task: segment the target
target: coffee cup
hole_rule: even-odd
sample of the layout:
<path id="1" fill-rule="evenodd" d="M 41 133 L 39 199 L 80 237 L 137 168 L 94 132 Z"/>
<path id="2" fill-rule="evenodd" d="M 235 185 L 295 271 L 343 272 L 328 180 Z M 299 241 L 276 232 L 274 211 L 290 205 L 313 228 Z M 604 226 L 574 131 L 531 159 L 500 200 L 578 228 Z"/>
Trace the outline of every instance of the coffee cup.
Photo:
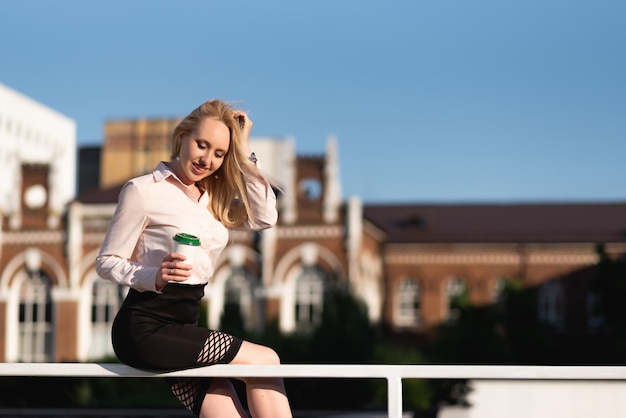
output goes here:
<path id="1" fill-rule="evenodd" d="M 193 266 L 195 257 L 197 252 L 200 247 L 200 242 L 199 238 L 191 234 L 185 233 L 177 233 L 173 238 L 173 252 L 182 254 L 186 256 L 185 263 Z"/>

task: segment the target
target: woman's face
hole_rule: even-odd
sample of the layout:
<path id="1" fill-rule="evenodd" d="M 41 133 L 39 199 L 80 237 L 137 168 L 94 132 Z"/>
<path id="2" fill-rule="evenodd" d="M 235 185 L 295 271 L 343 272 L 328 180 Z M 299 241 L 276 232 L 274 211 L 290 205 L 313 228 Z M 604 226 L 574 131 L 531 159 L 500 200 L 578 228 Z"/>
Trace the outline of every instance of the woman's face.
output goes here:
<path id="1" fill-rule="evenodd" d="M 197 126 L 195 130 L 181 139 L 181 145 L 179 155 L 178 154 L 180 169 L 177 173 L 184 184 L 190 185 L 216 172 L 222 165 L 230 145 L 230 133 L 228 128 L 223 122 L 210 118 L 204 118 Z"/>

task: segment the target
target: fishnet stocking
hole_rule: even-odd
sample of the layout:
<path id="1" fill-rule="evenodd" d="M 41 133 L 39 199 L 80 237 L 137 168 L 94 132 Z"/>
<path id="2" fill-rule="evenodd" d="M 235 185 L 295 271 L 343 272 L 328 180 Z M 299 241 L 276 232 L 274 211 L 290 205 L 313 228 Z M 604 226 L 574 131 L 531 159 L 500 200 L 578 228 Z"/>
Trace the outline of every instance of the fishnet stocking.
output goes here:
<path id="1" fill-rule="evenodd" d="M 199 379 L 195 378 L 172 378 L 168 379 L 172 393 L 176 396 L 186 409 L 195 413 L 195 403 L 198 396 L 199 395 L 200 383 Z"/>
<path id="2" fill-rule="evenodd" d="M 210 380 L 202 380 L 198 378 L 169 378 L 168 381 L 172 392 L 187 409 L 198 415 L 207 389 L 210 384 Z M 217 331 L 211 331 L 198 357 L 197 362 L 197 366 L 205 366 L 218 363 L 223 360 L 230 348 L 233 340 L 233 336 Z"/>
<path id="3" fill-rule="evenodd" d="M 197 360 L 198 364 L 205 365 L 209 365 L 217 363 L 224 358 L 230 347 L 233 340 L 233 336 L 217 331 L 212 331 L 206 341 L 201 352 L 200 353 Z"/>

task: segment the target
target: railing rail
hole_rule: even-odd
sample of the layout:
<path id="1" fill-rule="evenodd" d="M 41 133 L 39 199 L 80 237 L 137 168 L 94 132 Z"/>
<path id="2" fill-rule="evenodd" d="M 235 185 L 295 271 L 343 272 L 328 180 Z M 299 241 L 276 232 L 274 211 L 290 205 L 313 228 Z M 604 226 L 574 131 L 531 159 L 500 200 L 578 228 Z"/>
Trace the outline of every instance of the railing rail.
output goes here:
<path id="1" fill-rule="evenodd" d="M 402 379 L 449 379 L 544 380 L 626 380 L 626 366 L 530 366 L 508 365 L 435 365 L 313 364 L 249 365 L 219 365 L 169 372 L 155 372 L 140 370 L 118 363 L 0 363 L 0 376 L 65 377 L 95 377 L 99 378 L 116 377 L 232 377 L 337 378 L 351 378 L 386 379 L 388 394 L 388 417 L 393 418 L 402 417 Z"/>

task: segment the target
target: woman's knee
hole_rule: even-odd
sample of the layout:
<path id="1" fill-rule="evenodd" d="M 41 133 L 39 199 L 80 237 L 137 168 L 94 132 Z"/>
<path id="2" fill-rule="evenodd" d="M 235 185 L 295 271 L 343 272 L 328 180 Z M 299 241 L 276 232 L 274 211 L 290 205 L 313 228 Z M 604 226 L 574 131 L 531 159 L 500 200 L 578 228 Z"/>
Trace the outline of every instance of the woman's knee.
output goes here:
<path id="1" fill-rule="evenodd" d="M 269 347 L 260 345 L 256 348 L 258 349 L 253 363 L 257 364 L 276 365 L 280 364 L 280 358 L 277 352 L 273 349 Z"/>
<path id="2" fill-rule="evenodd" d="M 280 358 L 277 352 L 273 349 L 269 347 L 265 347 L 266 351 L 265 353 L 266 359 L 265 357 L 266 363 L 264 364 L 279 365 L 281 362 Z"/>
<path id="3" fill-rule="evenodd" d="M 280 364 L 280 358 L 277 352 L 273 349 L 269 347 L 244 341 L 239 351 L 232 362 L 234 364 L 255 364 L 276 365 Z"/>

